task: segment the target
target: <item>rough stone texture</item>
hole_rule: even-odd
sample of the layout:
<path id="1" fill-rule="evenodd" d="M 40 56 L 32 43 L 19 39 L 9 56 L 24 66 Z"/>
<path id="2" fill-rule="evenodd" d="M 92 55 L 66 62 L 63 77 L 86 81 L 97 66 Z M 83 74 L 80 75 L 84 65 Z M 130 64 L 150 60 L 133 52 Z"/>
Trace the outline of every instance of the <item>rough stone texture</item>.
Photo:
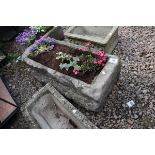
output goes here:
<path id="1" fill-rule="evenodd" d="M 30 121 L 34 122 L 35 126 L 33 127 L 38 128 L 38 127 L 45 128 L 51 128 L 53 129 L 58 128 L 62 129 L 63 128 L 80 128 L 85 129 L 83 128 L 89 129 L 94 128 L 92 129 L 97 129 L 97 127 L 90 122 L 86 117 L 57 91 L 49 82 L 47 85 L 40 90 L 35 94 L 34 95 L 30 101 L 28 101 L 27 105 L 23 110 L 25 114 Z M 71 121 L 74 123 L 73 124 L 69 122 Z"/>
<path id="2" fill-rule="evenodd" d="M 73 100 L 80 105 L 88 110 L 96 111 L 100 110 L 103 106 L 106 99 L 106 98 L 111 91 L 118 78 L 120 71 L 120 62 L 118 57 L 113 55 L 108 55 L 109 59 L 105 66 L 97 77 L 93 80 L 91 84 L 88 84 L 82 81 L 69 76 L 63 74 L 45 66 L 41 64 L 36 62 L 28 57 L 31 51 L 31 48 L 33 48 L 33 44 L 24 52 L 22 56 L 24 61 L 29 65 L 44 71 L 51 75 L 51 76 L 54 80 L 54 84 L 53 82 L 54 87 L 67 97 Z M 74 48 L 79 48 L 79 46 L 60 41 L 56 41 L 56 44 L 66 45 L 66 46 Z M 114 64 L 110 61 L 115 60 Z M 93 53 L 96 50 L 92 50 Z"/>
<path id="3" fill-rule="evenodd" d="M 133 27 L 130 26 L 126 27 L 119 27 L 118 32 L 118 43 L 113 53 L 119 56 L 122 64 L 121 71 L 118 82 L 117 83 L 108 97 L 105 105 L 101 112 L 92 112 L 88 111 L 83 108 L 72 102 L 74 106 L 84 114 L 92 122 L 98 127 L 104 129 L 122 129 L 131 128 L 138 129 L 155 128 L 155 98 L 154 100 L 155 92 L 155 51 L 155 27 L 140 27 L 135 26 Z M 11 63 L 11 65 L 5 66 L 4 79 L 8 89 L 16 103 L 23 106 L 27 105 L 27 100 L 30 99 L 35 92 L 42 87 L 42 84 L 46 83 L 51 80 L 44 75 L 41 76 L 35 71 L 31 69 L 23 63 Z M 27 116 L 24 115 L 21 110 L 6 124 L 5 128 L 23 129 L 24 128 L 33 128 L 33 124 L 27 120 Z M 5 44 L 4 50 L 14 52 L 18 51 L 18 45 L 12 40 L 9 44 Z M 126 103 L 131 100 L 134 100 L 135 106 L 129 109 Z M 83 44 L 82 41 L 69 40 L 65 37 L 65 41 L 71 41 L 77 44 Z M 67 27 L 62 27 L 64 32 L 68 29 L 68 25 Z M 40 82 L 34 78 L 40 79 Z M 8 50 L 8 48 L 12 49 L 14 50 Z"/>
<path id="4" fill-rule="evenodd" d="M 64 33 L 61 27 L 62 26 L 58 26 L 56 27 L 55 27 L 45 34 L 45 36 L 50 36 L 52 38 L 56 38 L 54 39 L 60 40 L 64 39 Z"/>
<path id="5" fill-rule="evenodd" d="M 105 52 L 110 53 L 113 51 L 116 46 L 118 42 L 118 27 L 108 26 L 72 26 L 74 27 L 70 27 L 65 33 L 65 36 L 69 38 L 71 38 L 77 40 L 90 41 L 96 44 L 97 44 L 101 45 Z"/>

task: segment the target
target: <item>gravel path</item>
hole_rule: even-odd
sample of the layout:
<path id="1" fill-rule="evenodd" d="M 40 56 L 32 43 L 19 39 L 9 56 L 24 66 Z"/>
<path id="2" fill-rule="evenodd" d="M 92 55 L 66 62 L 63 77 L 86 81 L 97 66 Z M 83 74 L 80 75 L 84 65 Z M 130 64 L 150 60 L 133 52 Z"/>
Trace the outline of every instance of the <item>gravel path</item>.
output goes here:
<path id="1" fill-rule="evenodd" d="M 112 92 L 109 96 L 107 100 L 106 104 L 103 110 L 98 113 L 94 113 L 86 112 L 86 114 L 91 121 L 95 123 L 98 127 L 103 128 L 155 128 L 155 51 L 154 53 L 155 47 L 155 27 L 119 27 L 119 42 L 113 54 L 117 55 L 120 57 L 122 64 L 121 73 L 118 81 Z M 132 99 L 136 104 L 133 108 L 129 109 L 125 104 Z"/>
<path id="2" fill-rule="evenodd" d="M 82 112 L 94 123 L 100 128 L 155 128 L 155 51 L 155 27 L 119 27 L 119 42 L 113 54 L 117 55 L 120 57 L 122 64 L 121 73 L 119 79 L 112 92 L 109 96 L 107 100 L 106 104 L 102 111 L 97 113 L 87 111 L 84 109 L 79 107 Z M 9 66 L 5 66 L 5 75 L 3 78 L 8 88 L 14 99 L 19 105 L 24 106 L 27 100 L 34 94 L 36 90 L 40 89 L 44 85 L 36 80 L 31 73 L 31 69 L 23 63 L 14 63 Z M 8 122 L 5 128 L 30 128 L 30 125 L 20 111 L 19 113 Z M 125 104 L 132 99 L 136 104 L 133 108 L 129 109 Z M 64 26 L 64 30 L 66 29 Z"/>
<path id="3" fill-rule="evenodd" d="M 3 78 L 3 80 L 8 89 L 11 94 L 11 95 L 15 101 L 20 107 L 25 106 L 26 102 L 31 98 L 33 94 L 43 86 L 40 82 L 36 81 L 32 75 L 31 76 L 31 71 L 29 67 L 23 63 L 15 63 L 15 62 L 9 65 L 8 65 L 4 68 L 5 70 Z M 31 125 L 23 115 L 20 109 L 19 112 L 13 117 L 10 120 L 4 127 L 5 128 L 30 128 L 32 124 Z"/>

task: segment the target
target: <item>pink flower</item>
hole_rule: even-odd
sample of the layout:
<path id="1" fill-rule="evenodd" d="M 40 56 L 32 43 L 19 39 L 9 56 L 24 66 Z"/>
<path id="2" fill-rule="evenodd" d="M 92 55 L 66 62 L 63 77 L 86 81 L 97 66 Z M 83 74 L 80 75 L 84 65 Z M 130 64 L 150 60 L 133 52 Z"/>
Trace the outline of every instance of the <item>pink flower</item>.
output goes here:
<path id="1" fill-rule="evenodd" d="M 104 57 L 106 55 L 102 52 L 100 52 L 100 57 Z"/>
<path id="2" fill-rule="evenodd" d="M 94 64 L 97 64 L 97 61 L 95 59 Z"/>
<path id="3" fill-rule="evenodd" d="M 78 75 L 79 73 L 79 69 L 74 69 L 73 71 L 74 75 Z"/>
<path id="4" fill-rule="evenodd" d="M 80 51 L 87 52 L 88 50 L 89 49 L 83 48 L 79 48 Z"/>
<path id="5" fill-rule="evenodd" d="M 101 65 L 103 62 L 103 60 L 98 60 L 97 63 L 99 65 Z"/>
<path id="6" fill-rule="evenodd" d="M 86 42 L 82 45 L 87 46 L 91 46 L 93 44 L 90 42 Z"/>
<path id="7" fill-rule="evenodd" d="M 96 61 L 95 59 L 94 64 L 102 65 L 103 61 L 104 60 L 100 60 Z"/>
<path id="8" fill-rule="evenodd" d="M 103 62 L 106 62 L 107 61 L 107 57 L 105 56 L 103 57 L 102 58 Z"/>
<path id="9" fill-rule="evenodd" d="M 99 58 L 101 58 L 103 62 L 106 62 L 107 60 L 107 56 L 106 56 L 104 51 L 97 51 L 96 50 L 95 55 L 99 56 Z"/>
<path id="10" fill-rule="evenodd" d="M 97 51 L 96 50 L 95 55 L 100 55 L 99 51 Z"/>

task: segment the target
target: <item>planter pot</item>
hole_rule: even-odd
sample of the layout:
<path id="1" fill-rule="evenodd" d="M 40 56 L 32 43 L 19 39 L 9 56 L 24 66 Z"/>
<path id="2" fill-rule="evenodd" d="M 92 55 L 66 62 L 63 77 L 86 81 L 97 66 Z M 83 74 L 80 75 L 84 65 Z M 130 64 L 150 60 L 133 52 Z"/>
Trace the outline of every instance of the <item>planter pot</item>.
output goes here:
<path id="1" fill-rule="evenodd" d="M 48 76 L 50 75 L 52 79 L 52 85 L 62 94 L 68 98 L 79 104 L 81 106 L 87 109 L 87 110 L 96 111 L 100 110 L 103 106 L 105 102 L 106 98 L 111 91 L 118 78 L 120 71 L 120 62 L 118 57 L 113 55 L 108 55 L 109 58 L 108 61 L 104 67 L 101 71 L 94 79 L 91 83 L 92 84 L 88 84 L 80 80 L 79 80 L 67 75 L 65 75 L 57 71 L 47 67 L 33 60 L 28 57 L 34 45 L 33 45 L 26 49 L 22 56 L 24 61 L 34 69 L 36 69 Z M 56 40 L 56 44 L 62 45 L 77 49 L 78 48 L 83 48 L 83 46 L 81 46 L 62 41 L 60 41 Z M 95 49 L 91 49 L 92 52 L 95 52 Z"/>
<path id="2" fill-rule="evenodd" d="M 97 127 L 92 123 L 77 109 L 67 100 L 49 83 L 46 86 L 41 89 L 35 94 L 34 94 L 32 98 L 27 104 L 23 111 L 25 116 L 30 120 L 32 124 L 34 124 L 33 128 L 56 129 L 73 129 L 77 128 L 86 129 L 97 129 Z"/>
<path id="3" fill-rule="evenodd" d="M 103 46 L 104 51 L 108 53 L 111 53 L 114 49 L 118 42 L 118 27 L 110 26 L 72 26 L 66 31 L 64 35 L 68 38 L 75 39 L 73 40 L 78 40 L 89 41 L 95 44 L 101 45 L 102 48 Z"/>

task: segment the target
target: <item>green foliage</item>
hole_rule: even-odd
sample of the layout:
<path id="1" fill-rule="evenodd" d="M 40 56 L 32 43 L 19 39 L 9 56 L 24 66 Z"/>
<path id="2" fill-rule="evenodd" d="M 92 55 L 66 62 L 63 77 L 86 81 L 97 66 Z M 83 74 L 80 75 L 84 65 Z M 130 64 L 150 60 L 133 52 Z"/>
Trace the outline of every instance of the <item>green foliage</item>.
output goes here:
<path id="1" fill-rule="evenodd" d="M 69 54 L 63 53 L 64 52 L 60 52 L 56 54 L 58 55 L 56 58 L 56 59 L 61 60 L 60 66 L 59 64 L 61 70 L 64 69 L 66 69 L 68 71 L 70 67 L 73 67 L 75 69 L 79 69 L 80 71 L 80 66 L 78 64 L 79 60 L 80 61 L 79 57 L 74 57 Z"/>
<path id="2" fill-rule="evenodd" d="M 33 29 L 40 33 L 41 32 L 45 32 L 51 27 L 49 26 L 31 26 L 31 29 Z"/>
<path id="3" fill-rule="evenodd" d="M 14 53 L 8 53 L 6 59 L 7 62 L 11 62 L 17 60 L 17 58 L 20 56 L 18 54 Z"/>
<path id="4" fill-rule="evenodd" d="M 81 67 L 81 71 L 84 73 L 86 73 L 88 71 L 95 71 L 96 69 L 96 65 L 94 63 L 94 58 L 92 54 L 87 55 L 83 54 L 80 56 L 81 61 L 82 60 L 86 62 L 82 63 Z"/>

